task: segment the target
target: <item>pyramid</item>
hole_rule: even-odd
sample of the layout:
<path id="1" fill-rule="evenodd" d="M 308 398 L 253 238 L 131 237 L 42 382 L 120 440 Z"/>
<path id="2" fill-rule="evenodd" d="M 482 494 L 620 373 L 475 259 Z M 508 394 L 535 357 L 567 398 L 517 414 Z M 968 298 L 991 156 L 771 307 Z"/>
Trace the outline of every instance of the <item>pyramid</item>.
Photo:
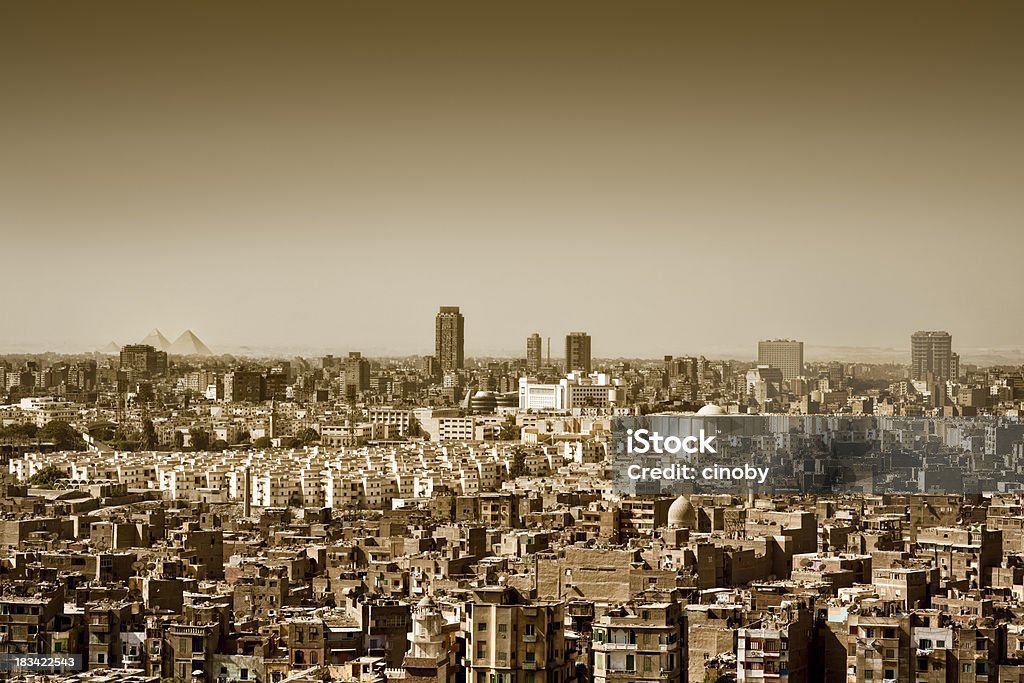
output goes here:
<path id="1" fill-rule="evenodd" d="M 97 352 L 102 354 L 115 355 L 120 353 L 120 346 L 113 341 L 112 341 L 107 344 L 98 348 Z"/>
<path id="2" fill-rule="evenodd" d="M 156 350 L 167 351 L 171 344 L 169 340 L 157 329 L 155 329 L 140 342 L 142 344 L 153 346 Z"/>
<path id="3" fill-rule="evenodd" d="M 211 350 L 190 330 L 186 330 L 167 349 L 170 354 L 179 355 L 193 355 L 206 356 L 213 355 Z"/>

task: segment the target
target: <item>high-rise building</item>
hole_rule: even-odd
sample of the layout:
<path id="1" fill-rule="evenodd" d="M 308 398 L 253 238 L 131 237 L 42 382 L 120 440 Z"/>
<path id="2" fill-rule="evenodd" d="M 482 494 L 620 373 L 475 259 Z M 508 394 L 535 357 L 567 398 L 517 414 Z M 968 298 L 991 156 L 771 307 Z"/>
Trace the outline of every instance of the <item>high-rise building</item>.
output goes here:
<path id="1" fill-rule="evenodd" d="M 783 380 L 788 381 L 803 375 L 803 342 L 791 340 L 764 340 L 758 342 L 758 365 L 767 366 L 781 370 Z"/>
<path id="2" fill-rule="evenodd" d="M 223 389 L 225 399 L 230 402 L 237 402 L 258 403 L 263 399 L 264 389 L 263 391 L 264 376 L 259 372 L 252 370 L 235 370 L 225 374 L 223 378 Z"/>
<path id="3" fill-rule="evenodd" d="M 566 372 L 580 371 L 589 374 L 591 371 L 591 336 L 585 332 L 571 332 L 566 337 L 565 351 L 566 365 Z"/>
<path id="4" fill-rule="evenodd" d="M 164 375 L 167 371 L 167 353 L 147 344 L 124 345 L 120 353 L 120 368 L 125 371 L 129 371 L 136 377 L 150 378 Z"/>
<path id="5" fill-rule="evenodd" d="M 538 333 L 533 333 L 527 339 L 527 346 L 526 367 L 528 372 L 538 372 L 543 363 L 542 338 Z"/>
<path id="6" fill-rule="evenodd" d="M 344 371 L 344 386 L 346 395 L 351 397 L 370 388 L 370 368 L 368 360 L 362 357 L 360 352 L 350 352 L 345 362 Z"/>
<path id="7" fill-rule="evenodd" d="M 441 306 L 435 321 L 435 356 L 438 360 L 442 372 L 461 370 L 464 366 L 464 317 L 457 306 Z"/>
<path id="8" fill-rule="evenodd" d="M 946 379 L 956 379 L 959 373 L 959 357 L 951 351 L 951 335 L 944 331 L 916 331 L 911 338 L 911 371 L 912 379 L 918 380 L 927 378 L 929 374 Z"/>

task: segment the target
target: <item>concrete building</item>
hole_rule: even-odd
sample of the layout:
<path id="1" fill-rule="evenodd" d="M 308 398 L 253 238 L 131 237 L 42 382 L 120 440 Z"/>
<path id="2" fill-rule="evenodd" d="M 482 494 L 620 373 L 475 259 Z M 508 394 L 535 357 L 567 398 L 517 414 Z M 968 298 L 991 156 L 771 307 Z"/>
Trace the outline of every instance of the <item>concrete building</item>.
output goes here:
<path id="1" fill-rule="evenodd" d="M 778 369 L 782 372 L 782 380 L 789 381 L 803 375 L 804 355 L 803 342 L 791 340 L 764 340 L 758 342 L 758 365 L 767 366 Z"/>
<path id="2" fill-rule="evenodd" d="M 438 361 L 441 373 L 460 370 L 464 367 L 464 317 L 457 306 L 442 306 L 435 319 L 435 356 Z"/>
<path id="3" fill-rule="evenodd" d="M 565 345 L 565 373 L 580 372 L 588 375 L 592 370 L 591 347 L 591 336 L 585 332 L 571 332 L 566 336 Z"/>

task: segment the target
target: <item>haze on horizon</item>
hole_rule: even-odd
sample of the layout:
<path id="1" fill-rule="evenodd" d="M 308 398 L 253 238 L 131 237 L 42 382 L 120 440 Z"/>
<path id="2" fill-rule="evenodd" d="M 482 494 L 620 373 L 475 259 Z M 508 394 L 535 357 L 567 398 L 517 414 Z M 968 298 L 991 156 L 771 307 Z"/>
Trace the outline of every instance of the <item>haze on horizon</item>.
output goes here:
<path id="1" fill-rule="evenodd" d="M 1024 348 L 1024 320 L 1019 316 L 1024 176 L 1022 4 L 1013 2 L 691 4 L 673 3 L 179 3 L 175 4 L 26 2 L 5 3 L 0 24 L 0 84 L 5 94 L 5 126 L 0 127 L 0 270 L 6 289 L 0 347 L 36 350 L 135 341 L 157 326 L 172 339 L 188 327 L 215 350 L 253 346 L 351 349 L 393 355 L 431 352 L 437 306 L 459 305 L 466 316 L 467 356 L 521 353 L 526 334 L 540 332 L 559 356 L 563 334 L 580 328 L 593 334 L 595 357 L 649 357 L 690 352 L 730 354 L 763 338 L 797 338 L 811 347 L 907 348 L 914 329 L 947 329 L 957 348 Z"/>

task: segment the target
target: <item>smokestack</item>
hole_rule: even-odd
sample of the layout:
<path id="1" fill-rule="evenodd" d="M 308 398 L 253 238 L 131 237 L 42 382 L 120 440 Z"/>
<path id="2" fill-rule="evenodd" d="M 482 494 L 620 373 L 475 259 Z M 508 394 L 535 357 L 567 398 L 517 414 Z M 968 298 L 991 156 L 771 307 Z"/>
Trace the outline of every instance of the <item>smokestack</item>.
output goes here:
<path id="1" fill-rule="evenodd" d="M 547 356 L 547 360 L 546 364 L 549 368 L 551 366 L 550 347 L 550 341 L 551 341 L 550 337 L 547 337 L 547 350 L 546 354 Z"/>

